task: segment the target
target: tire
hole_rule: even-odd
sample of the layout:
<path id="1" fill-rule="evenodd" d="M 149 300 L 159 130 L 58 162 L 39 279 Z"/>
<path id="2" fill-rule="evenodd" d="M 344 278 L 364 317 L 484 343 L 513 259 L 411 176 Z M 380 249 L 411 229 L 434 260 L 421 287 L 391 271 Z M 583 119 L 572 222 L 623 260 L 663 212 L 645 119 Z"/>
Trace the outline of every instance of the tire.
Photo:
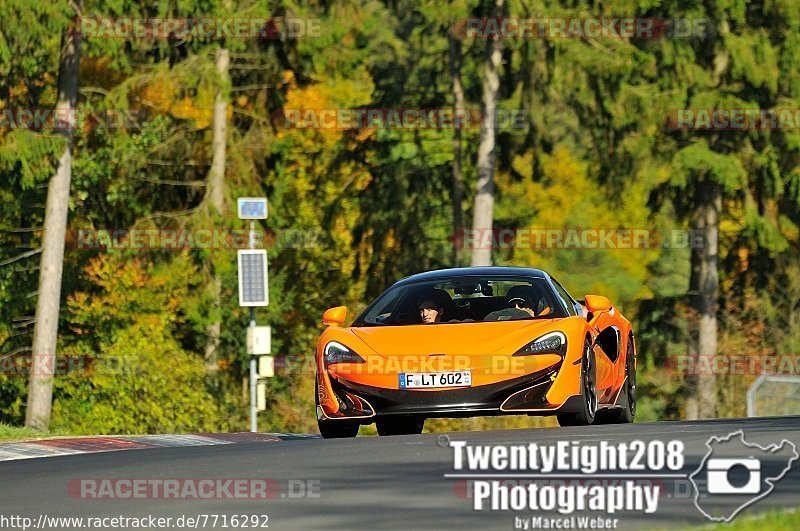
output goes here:
<path id="1" fill-rule="evenodd" d="M 559 426 L 563 427 L 572 426 L 577 426 L 577 419 L 576 414 L 572 413 L 557 413 L 556 416 Z"/>
<path id="2" fill-rule="evenodd" d="M 636 377 L 635 352 L 632 335 L 629 340 L 626 352 L 625 371 L 625 380 L 619 394 L 620 398 L 618 401 L 621 407 L 617 407 L 599 410 L 596 414 L 594 424 L 610 424 L 631 423 L 634 421 L 636 405 Z"/>
<path id="3" fill-rule="evenodd" d="M 634 422 L 636 410 L 637 391 L 636 386 L 636 376 L 635 348 L 633 336 L 630 335 L 626 352 L 626 357 L 625 372 L 626 378 L 622 391 L 625 403 L 616 420 L 619 423 L 630 423 Z"/>
<path id="4" fill-rule="evenodd" d="M 384 436 L 418 434 L 422 433 L 424 426 L 425 419 L 413 417 L 399 417 L 397 418 L 380 419 L 376 421 L 376 427 L 379 435 Z"/>
<path id="5" fill-rule="evenodd" d="M 617 408 L 602 408 L 597 411 L 595 417 L 593 424 L 597 425 L 612 424 L 619 423 L 619 421 L 621 410 Z"/>
<path id="6" fill-rule="evenodd" d="M 560 426 L 583 426 L 590 425 L 594 422 L 598 403 L 596 389 L 596 374 L 595 355 L 588 341 L 585 345 L 581 366 L 581 387 L 583 399 L 577 412 L 567 413 L 558 413 L 556 416 Z"/>
<path id="7" fill-rule="evenodd" d="M 336 420 L 332 421 L 318 420 L 318 426 L 320 434 L 324 439 L 345 438 L 351 438 L 357 436 L 359 429 L 359 424 L 350 421 L 342 420 Z"/>
<path id="8" fill-rule="evenodd" d="M 330 420 L 318 419 L 317 421 L 319 432 L 324 439 L 343 438 L 349 438 L 356 437 L 358 433 L 360 425 L 355 422 L 344 420 Z M 317 388 L 318 386 L 318 379 L 315 382 L 315 407 L 319 407 L 319 400 Z"/>

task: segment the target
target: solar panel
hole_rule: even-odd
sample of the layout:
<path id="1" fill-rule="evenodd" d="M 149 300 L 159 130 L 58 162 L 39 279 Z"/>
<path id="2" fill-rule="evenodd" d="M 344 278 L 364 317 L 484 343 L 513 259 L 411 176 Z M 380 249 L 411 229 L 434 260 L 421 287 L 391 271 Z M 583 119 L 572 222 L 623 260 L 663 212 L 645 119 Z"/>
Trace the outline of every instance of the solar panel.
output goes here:
<path id="1" fill-rule="evenodd" d="M 238 257 L 239 289 L 239 302 L 240 306 L 268 306 L 268 285 L 267 254 L 266 250 L 260 250 L 238 250 Z"/>

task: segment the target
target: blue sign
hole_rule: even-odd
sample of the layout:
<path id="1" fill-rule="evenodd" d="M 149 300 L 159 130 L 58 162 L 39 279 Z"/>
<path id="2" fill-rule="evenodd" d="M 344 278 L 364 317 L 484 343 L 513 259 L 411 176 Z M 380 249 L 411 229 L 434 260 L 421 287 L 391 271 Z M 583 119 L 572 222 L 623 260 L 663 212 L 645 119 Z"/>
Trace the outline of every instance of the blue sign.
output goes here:
<path id="1" fill-rule="evenodd" d="M 238 217 L 241 219 L 267 219 L 267 202 L 266 198 L 238 198 Z"/>

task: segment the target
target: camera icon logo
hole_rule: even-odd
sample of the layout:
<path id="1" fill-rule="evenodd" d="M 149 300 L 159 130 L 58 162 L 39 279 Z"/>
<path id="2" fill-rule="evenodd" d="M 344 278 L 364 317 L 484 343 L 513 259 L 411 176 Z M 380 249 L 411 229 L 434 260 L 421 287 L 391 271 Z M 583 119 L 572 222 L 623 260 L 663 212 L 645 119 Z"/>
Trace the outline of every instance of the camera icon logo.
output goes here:
<path id="1" fill-rule="evenodd" d="M 734 459 L 712 458 L 707 461 L 707 490 L 709 494 L 758 494 L 761 489 L 761 464 L 760 460 L 753 458 Z M 742 476 L 746 479 L 741 481 Z"/>
<path id="2" fill-rule="evenodd" d="M 706 443 L 708 451 L 697 469 L 688 476 L 694 488 L 694 503 L 700 512 L 711 521 L 720 522 L 729 522 L 746 507 L 769 495 L 775 488 L 777 482 L 787 474 L 793 464 L 799 457 L 795 444 L 785 438 L 778 444 L 763 446 L 745 441 L 744 433 L 740 430 L 723 437 L 711 437 Z"/>

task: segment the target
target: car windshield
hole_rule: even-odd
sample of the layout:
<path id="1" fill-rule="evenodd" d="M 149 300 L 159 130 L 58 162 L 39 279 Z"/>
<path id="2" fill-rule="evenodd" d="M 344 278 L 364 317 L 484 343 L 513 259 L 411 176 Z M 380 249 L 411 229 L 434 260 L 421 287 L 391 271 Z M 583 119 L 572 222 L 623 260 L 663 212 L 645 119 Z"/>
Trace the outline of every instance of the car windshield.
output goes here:
<path id="1" fill-rule="evenodd" d="M 372 303 L 355 321 L 352 326 L 392 326 L 424 324 L 442 324 L 472 322 L 491 322 L 511 320 L 554 318 L 566 317 L 562 307 L 558 304 L 549 284 L 543 278 L 519 277 L 454 277 L 442 280 L 401 285 L 387 291 Z"/>

